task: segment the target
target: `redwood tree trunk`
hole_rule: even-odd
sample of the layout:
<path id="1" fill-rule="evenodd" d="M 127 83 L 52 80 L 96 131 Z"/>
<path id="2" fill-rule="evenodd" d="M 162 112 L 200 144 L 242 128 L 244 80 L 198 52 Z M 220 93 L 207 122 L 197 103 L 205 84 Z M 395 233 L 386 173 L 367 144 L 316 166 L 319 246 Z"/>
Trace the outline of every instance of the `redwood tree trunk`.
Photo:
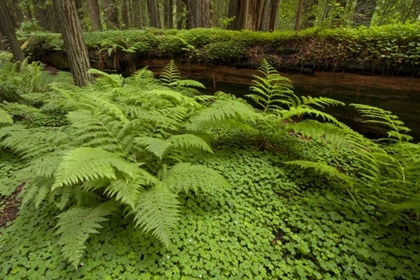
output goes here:
<path id="1" fill-rule="evenodd" d="M 150 27 L 161 28 L 161 23 L 160 19 L 159 6 L 158 0 L 147 0 L 148 11 L 149 15 L 149 23 Z"/>
<path id="2" fill-rule="evenodd" d="M 106 20 L 106 25 L 108 29 L 118 29 L 120 25 L 119 23 L 118 12 L 118 8 L 116 2 L 116 0 L 104 0 L 103 2 L 105 10 Z"/>
<path id="3" fill-rule="evenodd" d="M 187 2 L 188 20 L 188 29 L 196 28 L 198 27 L 209 28 L 210 26 L 210 0 L 202 0 L 198 1 L 194 0 L 188 0 Z"/>
<path id="4" fill-rule="evenodd" d="M 295 31 L 299 31 L 301 27 L 301 21 L 303 9 L 303 0 L 299 0 L 298 8 L 297 11 L 296 16 L 294 29 Z"/>
<path id="5" fill-rule="evenodd" d="M 176 5 L 177 24 L 177 29 L 181 29 L 185 26 L 183 26 L 183 21 L 184 19 L 183 14 L 185 2 L 182 0 L 177 0 Z"/>
<path id="6" fill-rule="evenodd" d="M 99 7 L 98 0 L 88 0 L 88 8 L 90 17 L 92 24 L 92 30 L 95 31 L 102 31 L 102 26 L 100 18 L 100 11 Z"/>
<path id="7" fill-rule="evenodd" d="M 77 86 L 86 86 L 91 80 L 91 76 L 86 72 L 89 70 L 90 66 L 88 54 L 86 46 L 84 42 L 82 30 L 78 18 L 75 3 L 71 0 L 54 0 L 54 6 L 58 20 L 61 24 L 61 31 L 64 43 L 64 48 L 67 55 L 72 75 Z"/>
<path id="8" fill-rule="evenodd" d="M 128 29 L 130 27 L 129 24 L 128 7 L 128 0 L 120 0 L 122 1 L 121 5 L 122 17 L 122 22 L 123 26 L 121 26 L 125 29 Z"/>
<path id="9" fill-rule="evenodd" d="M 174 28 L 173 27 L 173 0 L 165 0 L 164 3 L 164 27 L 170 29 Z"/>
<path id="10" fill-rule="evenodd" d="M 6 5 L 5 1 L 1 0 L 0 1 L 0 32 L 4 34 L 6 37 L 14 57 L 16 61 L 22 61 L 26 58 L 25 57 L 21 49 L 15 33 L 15 28 L 13 24 L 13 21 L 8 11 L 8 7 Z"/>
<path id="11" fill-rule="evenodd" d="M 277 19 L 280 0 L 246 0 L 240 1 L 230 0 L 229 11 L 228 17 L 235 17 L 235 18 L 228 28 L 236 30 L 247 29 L 257 31 L 261 31 L 275 30 L 276 28 Z"/>
<path id="12" fill-rule="evenodd" d="M 54 9 L 51 3 L 46 3 L 45 1 L 41 0 L 34 0 L 34 4 L 35 16 L 41 28 L 45 30 L 58 33 L 60 29 L 59 25 L 61 24 L 57 19 Z"/>

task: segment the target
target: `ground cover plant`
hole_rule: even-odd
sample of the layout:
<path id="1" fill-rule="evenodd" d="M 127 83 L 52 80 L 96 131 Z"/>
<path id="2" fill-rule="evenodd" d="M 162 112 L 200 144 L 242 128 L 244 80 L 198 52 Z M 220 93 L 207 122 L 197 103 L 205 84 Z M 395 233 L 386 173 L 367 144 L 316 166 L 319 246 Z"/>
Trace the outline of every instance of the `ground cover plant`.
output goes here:
<path id="1" fill-rule="evenodd" d="M 5 197 L 14 192 L 13 187 L 23 182 L 22 205 L 18 218 L 0 233 L 0 275 L 2 279 L 201 279 L 415 279 L 419 273 L 420 241 L 418 233 L 419 197 L 419 145 L 409 142 L 408 128 L 391 113 L 377 108 L 353 104 L 368 121 L 376 122 L 388 128 L 390 137 L 376 141 L 366 139 L 321 110 L 326 106 L 344 106 L 341 102 L 326 98 L 299 97 L 294 94 L 292 83 L 283 77 L 266 61 L 261 64 L 259 76 L 255 76 L 249 97 L 260 106 L 254 109 L 244 100 L 221 92 L 208 97 L 189 87 L 203 87 L 198 82 L 182 80 L 172 60 L 157 80 L 146 68 L 127 78 L 91 69 L 97 77 L 94 84 L 83 88 L 72 86 L 67 75 L 52 76 L 38 69 L 40 64 L 26 62 L 19 68 L 10 63 L 2 64 L 0 79 L 9 91 L 0 108 L 1 161 L 11 163 L 9 170 L 2 169 L 1 195 Z M 14 81 L 20 79 L 31 81 L 23 91 Z"/>

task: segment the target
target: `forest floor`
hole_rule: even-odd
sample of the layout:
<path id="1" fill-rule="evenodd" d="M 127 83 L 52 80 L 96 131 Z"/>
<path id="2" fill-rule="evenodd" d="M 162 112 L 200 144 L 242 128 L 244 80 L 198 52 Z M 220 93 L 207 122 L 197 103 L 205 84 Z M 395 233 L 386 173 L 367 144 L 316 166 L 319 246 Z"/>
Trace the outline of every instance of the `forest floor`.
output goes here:
<path id="1" fill-rule="evenodd" d="M 7 227 L 9 223 L 16 219 L 18 214 L 21 201 L 19 197 L 18 196 L 22 189 L 25 183 L 21 183 L 11 195 L 7 197 L 1 197 L 0 200 L 0 227 Z"/>

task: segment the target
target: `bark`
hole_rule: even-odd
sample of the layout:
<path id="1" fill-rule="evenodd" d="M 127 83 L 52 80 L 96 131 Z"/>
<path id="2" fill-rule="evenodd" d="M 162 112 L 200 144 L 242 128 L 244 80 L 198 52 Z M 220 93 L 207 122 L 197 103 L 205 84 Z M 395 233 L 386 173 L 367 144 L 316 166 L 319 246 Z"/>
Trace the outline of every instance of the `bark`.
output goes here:
<path id="1" fill-rule="evenodd" d="M 132 0 L 132 7 L 130 10 L 132 14 L 133 22 L 134 27 L 139 28 L 143 28 L 144 24 L 142 19 L 141 8 L 141 4 L 140 0 Z"/>
<path id="2" fill-rule="evenodd" d="M 84 7 L 83 2 L 85 1 L 81 0 L 75 0 L 76 8 L 79 21 L 79 22 L 81 25 L 82 29 L 86 29 L 86 26 L 84 18 L 84 13 L 83 9 Z"/>
<path id="3" fill-rule="evenodd" d="M 99 7 L 98 0 L 88 0 L 88 5 L 89 15 L 91 20 L 92 26 L 92 30 L 95 31 L 102 31 L 102 26 L 100 16 L 100 11 Z"/>
<path id="4" fill-rule="evenodd" d="M 228 29 L 239 30 L 243 29 L 247 29 L 257 31 L 262 31 L 275 30 L 276 26 L 279 6 L 281 0 L 248 0 L 240 1 L 230 0 L 228 18 L 236 17 L 228 27 Z"/>
<path id="5" fill-rule="evenodd" d="M 196 28 L 200 27 L 205 28 L 209 28 L 210 26 L 210 0 L 199 0 L 201 1 L 193 0 L 188 0 L 187 2 L 188 20 L 188 29 Z"/>
<path id="6" fill-rule="evenodd" d="M 296 15 L 295 25 L 294 28 L 295 31 L 299 31 L 301 27 L 301 20 L 303 9 L 303 0 L 299 0 L 298 7 Z"/>
<path id="7" fill-rule="evenodd" d="M 165 0 L 164 3 L 164 27 L 170 29 L 174 28 L 173 27 L 173 0 Z"/>
<path id="8" fill-rule="evenodd" d="M 370 26 L 370 24 L 372 19 L 376 4 L 376 0 L 358 0 L 356 6 L 354 20 L 354 26 Z"/>
<path id="9" fill-rule="evenodd" d="M 120 25 L 118 15 L 118 7 L 116 3 L 116 0 L 104 0 L 103 3 L 105 8 L 106 22 L 107 29 L 119 29 Z"/>
<path id="10" fill-rule="evenodd" d="M 183 29 L 184 27 L 184 18 L 183 14 L 185 5 L 185 2 L 182 0 L 177 0 L 176 4 L 176 8 L 177 24 L 177 29 Z"/>
<path id="11" fill-rule="evenodd" d="M 35 16 L 37 20 L 40 27 L 45 30 L 57 33 L 60 32 L 60 26 L 59 28 L 60 23 L 57 19 L 52 4 L 46 2 L 42 0 L 34 0 L 34 4 Z"/>
<path id="12" fill-rule="evenodd" d="M 64 43 L 64 49 L 67 55 L 68 60 L 72 75 L 77 86 L 86 86 L 91 80 L 91 76 L 86 72 L 89 70 L 90 66 L 88 54 L 86 46 L 84 42 L 82 30 L 78 18 L 75 3 L 71 0 L 54 0 L 54 6 L 58 19 L 61 24 L 61 31 Z"/>
<path id="13" fill-rule="evenodd" d="M 150 27 L 161 28 L 161 23 L 160 19 L 159 6 L 158 0 L 147 0 L 148 11 L 149 15 L 149 23 Z"/>
<path id="14" fill-rule="evenodd" d="M 123 26 L 121 26 L 125 29 L 128 29 L 130 27 L 129 24 L 128 7 L 128 0 L 121 0 L 122 4 L 121 2 L 122 20 L 122 22 Z"/>
<path id="15" fill-rule="evenodd" d="M 15 26 L 13 25 L 13 21 L 11 16 L 10 16 L 8 8 L 6 5 L 5 1 L 0 0 L 0 32 L 4 34 L 6 37 L 11 50 L 16 61 L 22 61 L 26 58 L 25 57 L 21 49 L 15 33 Z"/>

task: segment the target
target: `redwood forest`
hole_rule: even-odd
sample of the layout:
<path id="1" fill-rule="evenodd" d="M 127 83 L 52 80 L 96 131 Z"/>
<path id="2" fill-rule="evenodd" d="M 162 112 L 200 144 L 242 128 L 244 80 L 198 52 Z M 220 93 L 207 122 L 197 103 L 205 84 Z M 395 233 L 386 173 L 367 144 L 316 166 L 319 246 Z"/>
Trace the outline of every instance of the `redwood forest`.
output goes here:
<path id="1" fill-rule="evenodd" d="M 399 280 L 420 279 L 420 0 L 19 0 L 0 0 L 0 279 L 269 279 L 394 279 Z"/>

